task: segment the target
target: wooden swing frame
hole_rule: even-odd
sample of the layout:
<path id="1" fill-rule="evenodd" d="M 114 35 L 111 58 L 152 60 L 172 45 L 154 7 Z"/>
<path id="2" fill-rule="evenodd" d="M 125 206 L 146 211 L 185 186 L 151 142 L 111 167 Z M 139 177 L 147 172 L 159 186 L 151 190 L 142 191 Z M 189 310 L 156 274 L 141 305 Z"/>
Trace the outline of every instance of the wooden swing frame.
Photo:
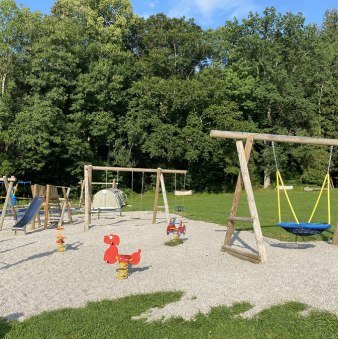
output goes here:
<path id="1" fill-rule="evenodd" d="M 240 166 L 240 170 L 237 181 L 231 210 L 228 219 L 225 239 L 221 250 L 241 259 L 256 263 L 265 263 L 267 259 L 257 208 L 254 195 L 249 172 L 248 165 L 254 140 L 269 141 L 288 143 L 308 144 L 332 146 L 338 146 L 338 139 L 330 139 L 307 137 L 255 133 L 227 131 L 212 130 L 210 134 L 211 138 L 236 139 L 236 145 Z M 236 249 L 231 247 L 231 243 L 234 233 L 234 226 L 235 222 L 247 222 L 252 223 L 257 247 L 258 254 L 252 253 L 242 250 Z M 237 217 L 238 207 L 243 186 L 246 191 L 250 214 L 250 217 Z M 332 242 L 332 244 L 338 244 L 338 219 L 336 226 Z M 245 148 L 242 140 L 246 140 Z"/>
<path id="2" fill-rule="evenodd" d="M 167 222 L 169 223 L 170 218 L 169 213 L 169 206 L 166 191 L 165 185 L 164 174 L 187 174 L 187 170 L 180 170 L 170 169 L 170 170 L 158 168 L 157 169 L 141 168 L 117 167 L 106 167 L 102 166 L 84 165 L 84 180 L 85 212 L 85 216 L 84 231 L 88 231 L 90 227 L 91 221 L 92 192 L 92 175 L 93 171 L 102 171 L 125 172 L 156 173 L 156 185 L 154 203 L 152 220 L 152 224 L 155 224 L 157 219 L 157 213 L 159 208 L 158 203 L 159 198 L 160 190 L 161 189 L 163 199 Z"/>

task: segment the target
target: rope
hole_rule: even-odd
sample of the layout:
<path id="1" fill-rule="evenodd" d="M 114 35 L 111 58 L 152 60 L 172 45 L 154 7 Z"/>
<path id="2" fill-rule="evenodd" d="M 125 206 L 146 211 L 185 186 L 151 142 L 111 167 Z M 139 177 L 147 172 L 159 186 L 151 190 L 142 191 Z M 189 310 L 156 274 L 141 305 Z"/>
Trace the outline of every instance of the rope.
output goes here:
<path id="1" fill-rule="evenodd" d="M 141 190 L 141 194 L 140 205 L 139 210 L 141 213 L 141 209 L 143 205 L 143 201 L 144 187 L 144 180 L 145 174 L 146 173 L 142 172 L 142 179 Z"/>
<path id="2" fill-rule="evenodd" d="M 279 170 L 278 165 L 276 154 L 275 149 L 275 145 L 274 142 L 271 143 L 274 157 L 274 158 L 276 170 L 277 171 Z"/>
<path id="3" fill-rule="evenodd" d="M 327 184 L 327 202 L 328 220 L 328 224 L 331 224 L 331 199 L 330 174 L 330 170 L 332 163 L 333 146 L 331 146 L 330 149 L 329 159 L 327 168 L 327 172 L 323 181 L 320 192 L 318 196 L 308 222 L 310 224 L 316 211 L 324 190 L 324 189 Z M 299 225 L 299 222 L 285 187 L 282 177 L 278 168 L 278 164 L 276 154 L 274 142 L 272 142 L 272 148 L 275 162 L 276 170 L 277 201 L 278 209 L 278 219 L 281 223 L 281 211 L 280 188 L 280 183 L 282 184 L 283 190 L 290 208 L 292 212 L 294 218 Z"/>
<path id="4" fill-rule="evenodd" d="M 131 174 L 132 172 L 131 187 L 131 218 L 133 218 L 133 195 L 134 179 L 134 173 L 132 170 Z"/>
<path id="5" fill-rule="evenodd" d="M 281 221 L 281 209 L 280 190 L 280 182 L 282 185 L 282 187 L 288 203 L 294 218 L 298 225 L 299 221 L 295 212 L 288 194 L 285 188 L 285 186 L 279 170 L 278 167 L 277 157 L 276 154 L 274 142 L 272 142 L 272 148 L 275 162 L 276 170 L 276 182 L 277 194 L 278 214 L 278 218 L 280 223 Z"/>
<path id="6" fill-rule="evenodd" d="M 174 209 L 176 208 L 177 204 L 176 192 L 177 186 L 177 175 L 175 172 L 174 177 Z"/>
<path id="7" fill-rule="evenodd" d="M 316 211 L 323 192 L 326 184 L 327 184 L 327 202 L 328 220 L 328 224 L 331 224 L 331 206 L 330 177 L 330 170 L 332 162 L 333 145 L 332 147 L 331 145 L 330 150 L 329 159 L 327 168 L 327 172 L 323 182 L 322 185 L 320 192 L 318 196 L 315 204 L 308 222 L 310 223 L 311 222 Z"/>
<path id="8" fill-rule="evenodd" d="M 184 176 L 183 189 L 184 192 L 186 188 L 186 178 L 187 174 L 185 172 Z M 183 195 L 183 206 L 185 206 L 185 195 Z"/>

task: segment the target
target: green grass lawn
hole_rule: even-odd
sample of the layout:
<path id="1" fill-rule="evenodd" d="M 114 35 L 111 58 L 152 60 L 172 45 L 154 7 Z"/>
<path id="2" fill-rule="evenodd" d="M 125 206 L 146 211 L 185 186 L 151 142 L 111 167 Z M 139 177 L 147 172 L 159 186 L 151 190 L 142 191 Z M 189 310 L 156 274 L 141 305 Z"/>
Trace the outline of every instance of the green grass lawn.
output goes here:
<path id="1" fill-rule="evenodd" d="M 338 320 L 335 316 L 325 312 L 313 311 L 303 317 L 300 312 L 306 309 L 305 305 L 293 302 L 273 307 L 262 312 L 253 318 L 245 319 L 237 315 L 250 309 L 251 305 L 244 303 L 235 305 L 231 307 L 216 307 L 207 315 L 198 315 L 194 321 L 185 321 L 181 319 L 173 318 L 167 321 L 149 323 L 142 320 L 132 320 L 131 318 L 137 316 L 153 307 L 161 307 L 168 303 L 179 300 L 182 294 L 178 292 L 168 292 L 144 295 L 132 296 L 117 300 L 89 303 L 85 308 L 75 309 L 67 309 L 44 313 L 21 322 L 16 321 L 10 322 L 0 321 L 0 338 L 130 338 L 229 338 L 233 339 L 269 338 L 337 338 L 337 330 Z"/>
<path id="2" fill-rule="evenodd" d="M 171 194 L 168 195 L 169 204 L 171 213 L 180 214 L 192 220 L 200 220 L 225 225 L 232 205 L 233 194 L 227 193 L 225 194 L 193 194 L 192 196 L 180 197 L 175 197 Z M 255 196 L 262 229 L 263 235 L 272 238 L 287 241 L 295 241 L 296 237 L 276 225 L 278 220 L 276 190 L 255 190 Z M 299 189 L 287 191 L 296 211 L 299 221 L 303 221 L 307 222 L 311 213 L 319 192 L 305 192 Z M 332 218 L 331 223 L 334 226 L 320 235 L 307 237 L 297 237 L 297 241 L 308 240 L 329 240 L 332 238 L 335 224 L 338 216 L 338 189 L 331 192 L 332 198 L 331 214 Z M 153 206 L 154 195 L 152 192 L 148 192 L 144 195 L 141 203 L 140 195 L 134 194 L 132 203 L 136 216 L 138 210 L 152 210 Z M 312 222 L 327 222 L 327 203 L 325 191 Z M 282 221 L 294 221 L 286 200 L 283 193 L 281 193 L 282 209 Z M 245 192 L 240 201 L 238 216 L 250 217 Z M 240 230 L 252 230 L 252 225 L 248 223 L 237 223 L 236 228 Z M 174 205 L 185 205 L 185 212 L 174 212 Z M 162 200 L 158 205 L 163 205 Z M 129 194 L 129 204 L 131 199 Z M 128 207 L 126 211 L 131 210 Z"/>

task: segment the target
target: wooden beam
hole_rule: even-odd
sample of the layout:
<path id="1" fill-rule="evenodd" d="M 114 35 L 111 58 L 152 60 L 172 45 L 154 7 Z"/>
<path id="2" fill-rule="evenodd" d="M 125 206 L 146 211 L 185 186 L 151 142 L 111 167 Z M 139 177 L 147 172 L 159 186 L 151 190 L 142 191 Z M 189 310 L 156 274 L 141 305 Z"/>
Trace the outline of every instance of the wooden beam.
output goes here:
<path id="1" fill-rule="evenodd" d="M 107 182 L 92 182 L 92 185 L 103 185 L 112 186 L 110 187 L 114 188 L 115 180 L 114 178 L 113 181 Z M 83 181 L 80 181 L 79 184 L 82 185 Z"/>
<path id="2" fill-rule="evenodd" d="M 227 225 L 227 229 L 225 238 L 224 245 L 230 246 L 232 235 L 233 237 L 234 229 L 234 224 L 232 218 L 236 217 L 238 209 L 240 199 L 243 186 L 243 181 L 241 172 L 240 170 L 238 177 L 236 186 L 231 210 Z M 253 139 L 248 139 L 245 146 L 245 157 L 248 164 L 249 161 L 253 143 Z"/>
<path id="3" fill-rule="evenodd" d="M 15 182 L 17 180 L 16 177 L 12 176 L 8 178 L 6 177 L 5 176 L 1 178 L 0 177 L 0 182 L 4 182 L 5 181 L 5 177 L 6 178 L 7 182 Z"/>
<path id="4" fill-rule="evenodd" d="M 256 254 L 251 253 L 238 249 L 237 249 L 223 245 L 221 249 L 222 252 L 226 252 L 242 260 L 250 261 L 250 262 L 258 264 L 262 262 L 260 256 Z"/>
<path id="5" fill-rule="evenodd" d="M 92 166 L 90 165 L 86 165 L 84 169 L 84 173 L 85 199 L 85 216 L 84 231 L 88 231 L 91 221 L 91 191 L 92 171 Z"/>
<path id="6" fill-rule="evenodd" d="M 256 205 L 253 191 L 248 167 L 245 154 L 243 143 L 241 140 L 237 140 L 236 145 L 239 158 L 242 177 L 246 193 L 251 217 L 253 220 L 253 228 L 256 240 L 259 255 L 263 264 L 267 260 L 266 255 L 261 228 Z"/>
<path id="7" fill-rule="evenodd" d="M 336 225 L 332 241 L 332 244 L 337 245 L 338 243 L 338 218 L 336 224 Z"/>
<path id="8" fill-rule="evenodd" d="M 158 168 L 157 171 L 156 184 L 155 195 L 154 204 L 153 213 L 152 224 L 155 224 L 156 222 L 157 213 L 158 207 L 159 194 L 160 186 L 161 168 Z"/>
<path id="9" fill-rule="evenodd" d="M 166 191 L 165 183 L 163 173 L 161 173 L 160 176 L 160 182 L 161 188 L 164 204 L 164 205 L 167 221 L 168 224 L 170 220 L 169 211 L 169 206 Z"/>
<path id="10" fill-rule="evenodd" d="M 51 185 L 46 185 L 46 193 L 44 209 L 44 229 L 47 229 L 48 225 L 49 217 L 49 206 L 51 191 Z"/>
<path id="11" fill-rule="evenodd" d="M 338 146 L 338 139 L 330 139 L 310 137 L 283 135 L 267 134 L 244 132 L 229 131 L 211 130 L 210 136 L 214 138 L 233 139 L 241 140 L 251 138 L 254 140 L 269 141 L 279 142 L 284 143 L 312 144 L 317 145 Z"/>
<path id="12" fill-rule="evenodd" d="M 108 171 L 127 172 L 132 172 L 157 173 L 158 169 L 140 168 L 117 167 L 112 167 L 96 166 L 92 166 L 92 170 L 101 171 Z M 164 174 L 186 174 L 188 170 L 177 170 L 173 169 L 165 170 L 167 169 L 163 169 L 160 171 Z"/>
<path id="13" fill-rule="evenodd" d="M 15 177 L 7 178 L 6 176 L 3 177 L 5 185 L 5 186 L 7 190 L 10 190 L 9 202 L 10 206 L 11 213 L 17 223 L 18 220 L 16 212 L 14 203 L 12 197 L 12 192 L 14 192 L 13 188 L 14 186 L 14 182 L 13 180 L 9 181 L 9 179 L 13 179 L 14 178 L 16 181 Z M 11 183 L 12 185 L 10 185 Z M 9 187 L 11 186 L 11 188 Z"/>
<path id="14" fill-rule="evenodd" d="M 5 217 L 7 213 L 7 209 L 9 203 L 12 209 L 12 203 L 11 194 L 13 187 L 13 183 L 12 181 L 8 183 L 7 179 L 5 176 L 4 179 L 6 190 L 6 196 L 5 201 L 3 205 L 2 213 L 0 219 L 0 231 L 2 230 Z M 14 214 L 15 216 L 17 215 L 15 214 Z"/>
<path id="15" fill-rule="evenodd" d="M 252 223 L 253 221 L 254 220 L 250 217 L 237 217 L 233 216 L 235 217 L 229 217 L 229 219 L 228 220 L 232 222 L 234 221 L 243 222 L 248 222 Z"/>

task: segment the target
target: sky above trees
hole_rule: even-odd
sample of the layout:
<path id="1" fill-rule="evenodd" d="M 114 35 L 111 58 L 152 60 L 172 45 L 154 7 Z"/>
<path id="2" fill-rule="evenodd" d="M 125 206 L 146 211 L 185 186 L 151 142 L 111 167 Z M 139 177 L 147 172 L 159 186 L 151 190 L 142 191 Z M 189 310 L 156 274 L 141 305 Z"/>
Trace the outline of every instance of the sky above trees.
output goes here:
<path id="1" fill-rule="evenodd" d="M 266 7 L 271 6 L 275 7 L 278 11 L 284 13 L 288 11 L 294 13 L 302 12 L 306 18 L 308 23 L 314 23 L 321 24 L 324 14 L 327 9 L 337 8 L 337 0 L 331 0 L 320 1 L 310 0 L 299 0 L 295 1 L 287 0 L 169 0 L 165 1 L 161 0 L 152 0 L 148 1 L 140 0 L 131 0 L 135 12 L 139 15 L 145 17 L 162 12 L 171 17 L 179 17 L 184 16 L 187 18 L 194 18 L 198 24 L 206 28 L 215 28 L 224 24 L 225 20 L 230 20 L 234 17 L 241 18 L 246 17 L 250 11 L 261 13 Z M 48 14 L 52 5 L 56 1 L 52 0 L 16 0 L 16 3 L 28 7 L 32 10 L 38 10 Z"/>

